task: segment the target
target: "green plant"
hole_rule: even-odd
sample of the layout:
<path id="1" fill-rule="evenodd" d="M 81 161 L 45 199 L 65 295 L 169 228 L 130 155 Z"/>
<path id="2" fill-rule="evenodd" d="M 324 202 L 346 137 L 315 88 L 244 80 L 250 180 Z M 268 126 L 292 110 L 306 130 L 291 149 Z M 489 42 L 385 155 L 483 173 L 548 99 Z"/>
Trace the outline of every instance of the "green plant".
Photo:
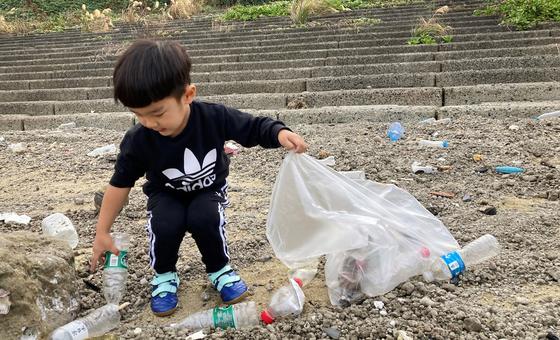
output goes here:
<path id="1" fill-rule="evenodd" d="M 491 4 L 482 9 L 475 11 L 476 15 L 500 15 L 502 25 L 514 26 L 518 29 L 524 30 L 534 27 L 540 23 L 549 22 L 556 22 L 560 21 L 560 0 L 504 0 L 497 3 Z"/>
<path id="2" fill-rule="evenodd" d="M 242 21 L 247 21 L 254 20 L 260 17 L 287 16 L 289 12 L 290 1 L 277 1 L 262 5 L 253 5 L 249 6 L 243 5 L 237 5 L 230 8 L 221 16 L 221 19 L 227 21 L 233 20 Z"/>
<path id="3" fill-rule="evenodd" d="M 439 22 L 440 17 L 449 11 L 449 6 L 443 6 L 434 11 L 434 14 L 427 21 L 425 18 L 421 18 L 419 24 L 415 26 L 412 32 L 412 37 L 406 42 L 410 45 L 426 44 L 445 43 L 451 42 L 452 38 L 450 34 L 451 28 L 452 27 L 444 25 Z"/>

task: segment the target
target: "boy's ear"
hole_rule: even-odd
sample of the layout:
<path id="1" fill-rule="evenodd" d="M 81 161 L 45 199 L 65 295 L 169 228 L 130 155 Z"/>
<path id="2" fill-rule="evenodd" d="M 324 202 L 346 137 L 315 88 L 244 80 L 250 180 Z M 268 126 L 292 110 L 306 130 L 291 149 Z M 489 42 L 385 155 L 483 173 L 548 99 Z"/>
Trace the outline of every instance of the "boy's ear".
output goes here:
<path id="1" fill-rule="evenodd" d="M 185 87 L 185 93 L 183 98 L 186 102 L 186 104 L 191 104 L 194 99 L 196 95 L 196 86 L 191 84 L 190 84 Z"/>

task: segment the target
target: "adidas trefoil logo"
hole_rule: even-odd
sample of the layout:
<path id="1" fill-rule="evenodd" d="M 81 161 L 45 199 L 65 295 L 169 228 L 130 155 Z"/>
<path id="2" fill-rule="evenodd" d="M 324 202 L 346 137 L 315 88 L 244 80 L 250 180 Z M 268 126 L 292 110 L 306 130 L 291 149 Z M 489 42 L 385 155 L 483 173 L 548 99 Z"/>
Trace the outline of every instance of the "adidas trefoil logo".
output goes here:
<path id="1" fill-rule="evenodd" d="M 166 183 L 165 186 L 178 190 L 188 192 L 201 189 L 212 185 L 216 178 L 214 171 L 217 155 L 216 149 L 213 149 L 206 154 L 202 163 L 201 164 L 191 150 L 185 147 L 184 156 L 184 173 L 176 168 L 170 168 L 163 171 L 163 173 L 167 178 L 171 180 L 171 183 Z"/>

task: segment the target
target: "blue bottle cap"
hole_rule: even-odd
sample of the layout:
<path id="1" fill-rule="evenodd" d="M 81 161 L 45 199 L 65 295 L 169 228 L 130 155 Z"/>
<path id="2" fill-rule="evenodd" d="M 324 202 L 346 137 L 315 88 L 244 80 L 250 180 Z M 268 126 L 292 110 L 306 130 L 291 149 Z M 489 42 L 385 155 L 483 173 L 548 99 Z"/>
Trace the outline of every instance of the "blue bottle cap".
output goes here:
<path id="1" fill-rule="evenodd" d="M 445 139 L 442 143 L 442 145 L 445 149 L 446 148 L 449 146 L 449 142 L 446 140 Z"/>

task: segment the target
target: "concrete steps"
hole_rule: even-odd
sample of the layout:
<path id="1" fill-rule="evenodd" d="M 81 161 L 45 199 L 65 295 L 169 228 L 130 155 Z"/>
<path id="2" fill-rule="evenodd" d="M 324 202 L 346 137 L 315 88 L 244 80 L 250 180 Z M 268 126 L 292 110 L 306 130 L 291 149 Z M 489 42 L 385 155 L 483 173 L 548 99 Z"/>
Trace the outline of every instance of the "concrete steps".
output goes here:
<path id="1" fill-rule="evenodd" d="M 443 17 L 443 22 L 453 27 L 451 44 L 410 46 L 406 43 L 419 16 L 430 16 L 433 6 L 413 6 L 401 8 L 352 11 L 316 18 L 321 25 L 313 27 L 290 27 L 288 18 L 267 18 L 248 23 L 215 24 L 209 19 L 167 23 L 154 29 L 164 30 L 185 45 L 193 60 L 193 81 L 197 86 L 200 99 L 222 103 L 252 112 L 281 118 L 291 122 L 340 122 L 362 119 L 368 120 L 417 119 L 421 117 L 468 115 L 505 116 L 534 115 L 543 110 L 560 109 L 559 57 L 560 26 L 552 25 L 528 32 L 510 31 L 498 25 L 495 17 L 473 17 L 472 12 L 482 1 L 450 1 L 452 11 Z M 112 99 L 112 68 L 117 55 L 143 29 L 120 24 L 118 32 L 97 35 L 75 31 L 24 37 L 0 37 L 0 129 L 21 129 L 54 128 L 65 122 L 74 121 L 79 125 L 123 129 L 133 124 L 133 116 Z M 361 27 L 344 25 L 341 21 L 362 17 L 382 19 L 379 25 Z"/>

